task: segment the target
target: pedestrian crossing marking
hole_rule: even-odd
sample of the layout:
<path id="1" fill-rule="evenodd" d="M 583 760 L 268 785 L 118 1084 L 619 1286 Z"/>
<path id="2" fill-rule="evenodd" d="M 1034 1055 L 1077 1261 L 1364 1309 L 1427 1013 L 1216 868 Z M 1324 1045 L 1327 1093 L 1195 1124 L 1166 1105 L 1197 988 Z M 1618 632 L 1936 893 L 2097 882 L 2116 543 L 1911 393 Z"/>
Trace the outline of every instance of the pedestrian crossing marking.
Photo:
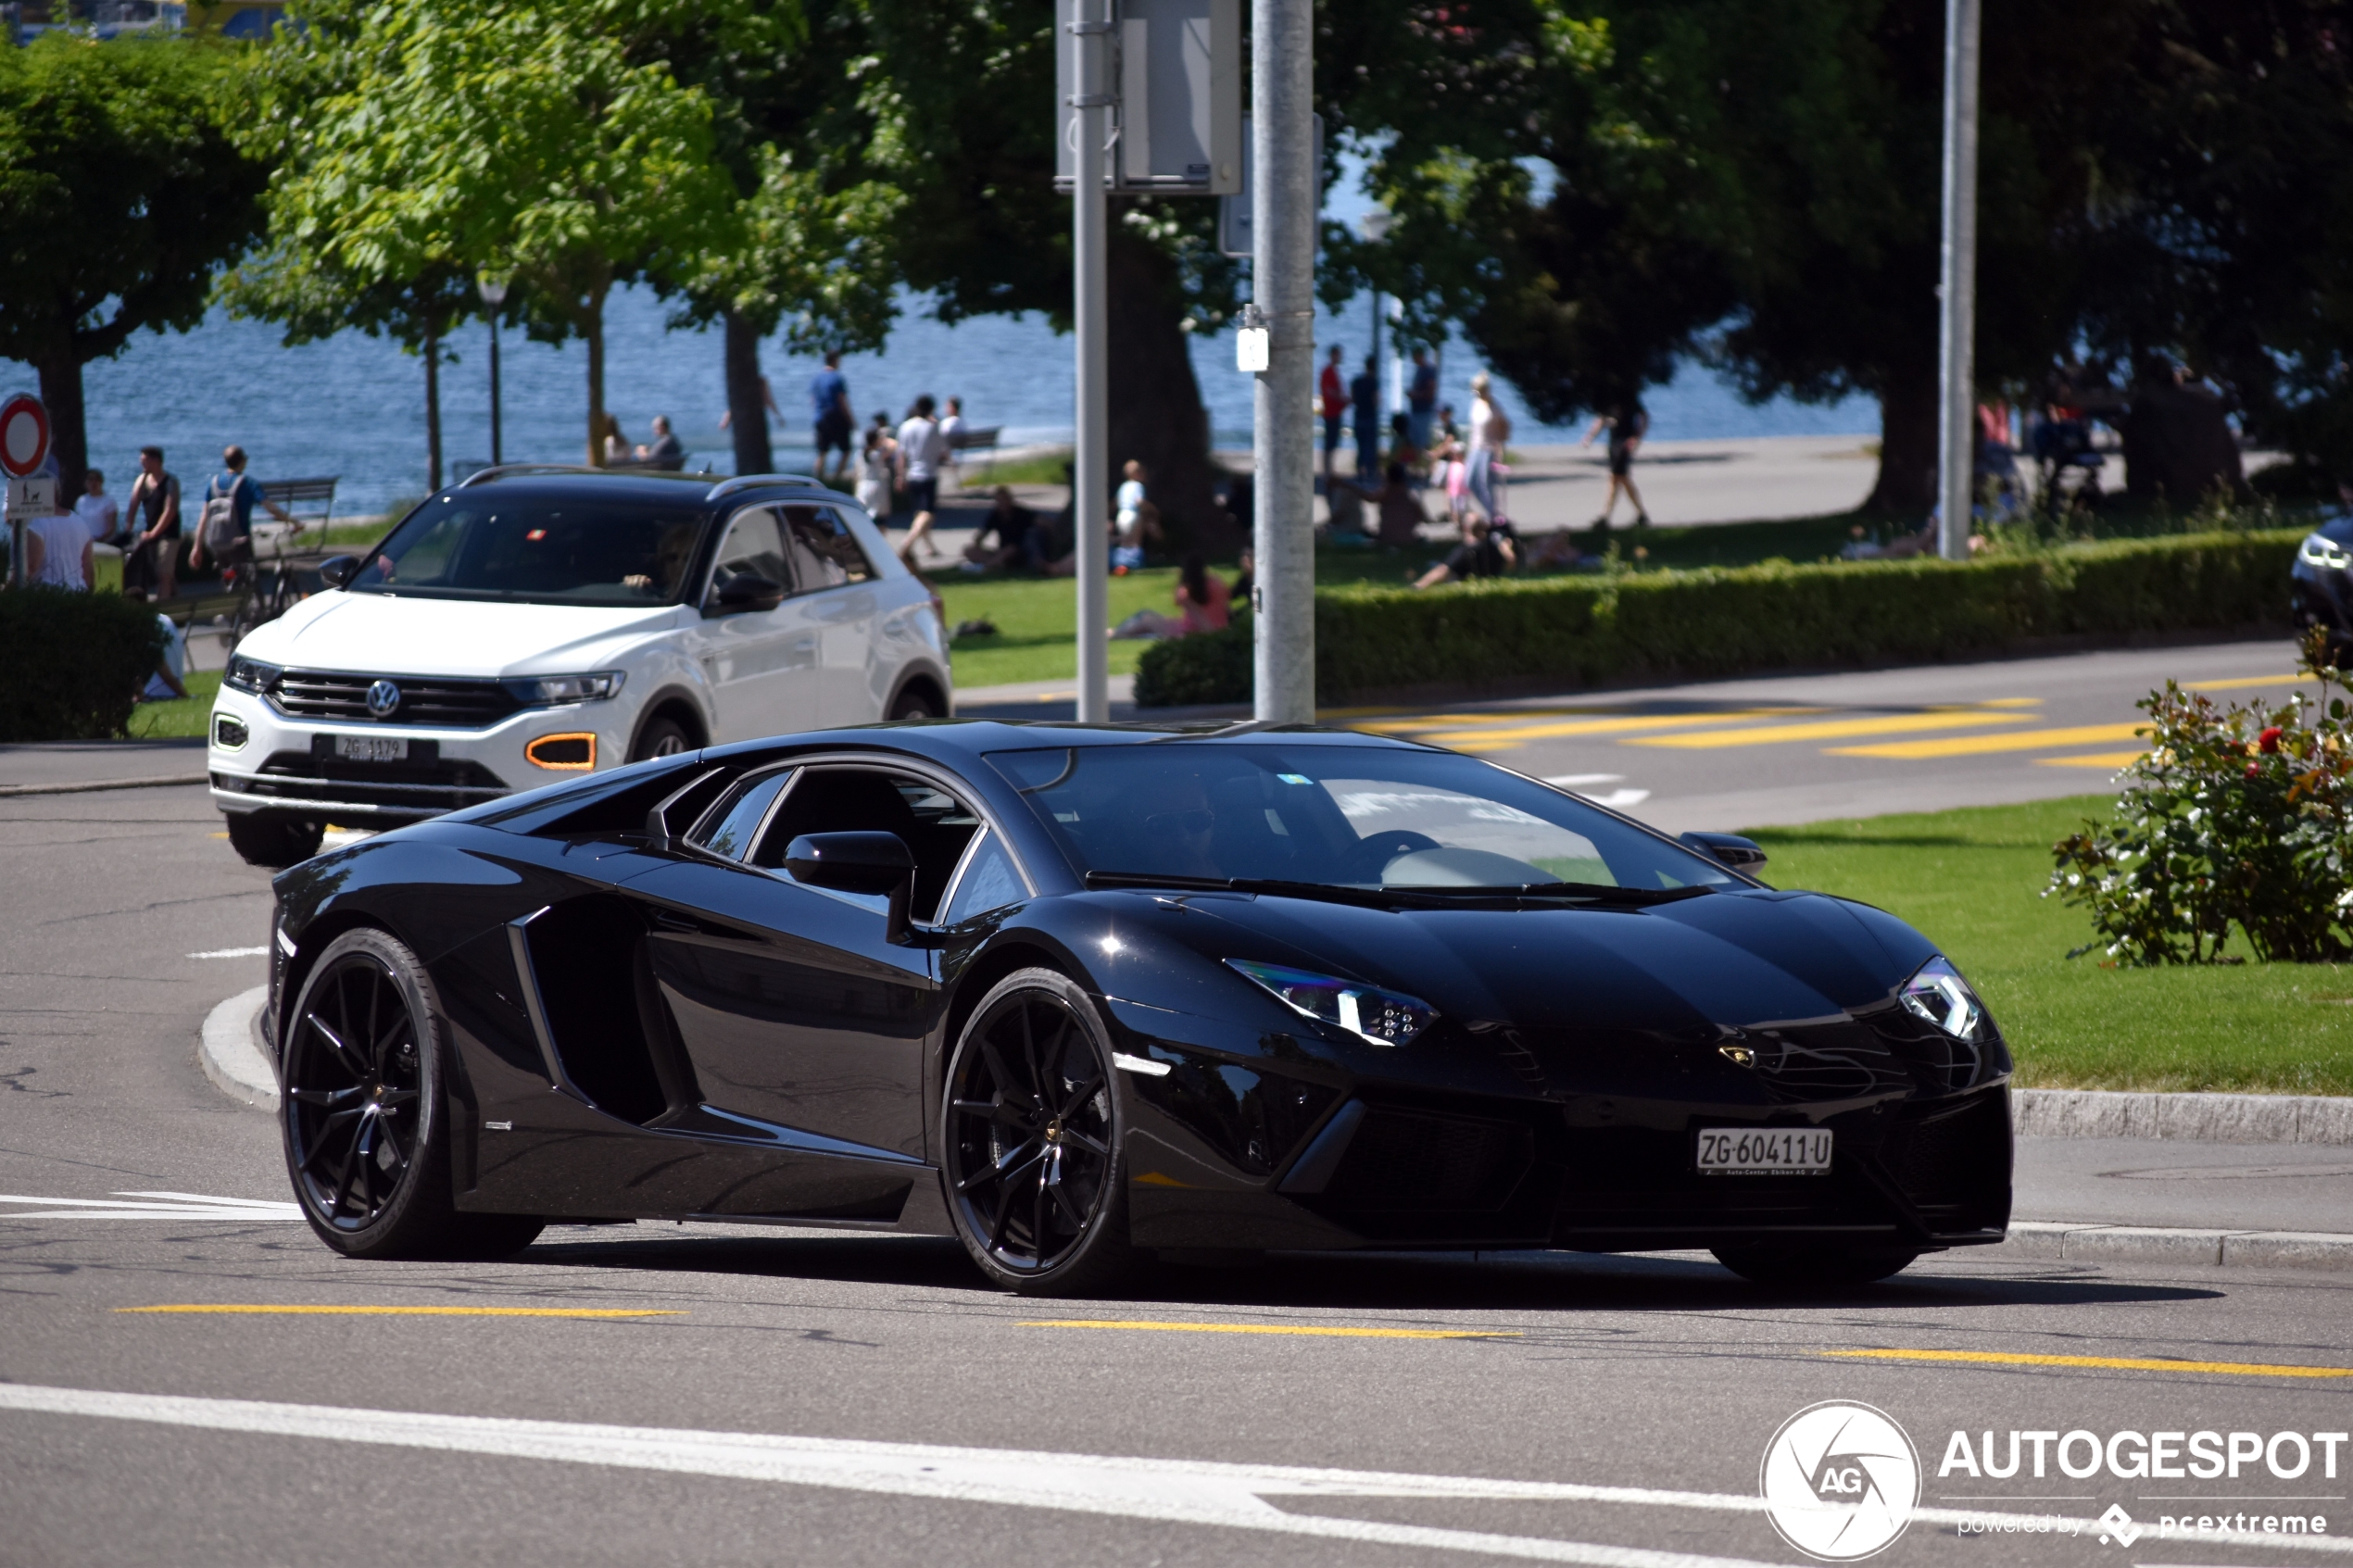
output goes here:
<path id="1" fill-rule="evenodd" d="M 1825 755 L 1913 759 L 1925 759 L 2021 750 L 2047 749 L 2134 739 L 2145 729 L 2144 721 L 2010 733 L 2001 734 L 1963 736 L 1849 747 L 1825 748 Z"/>
<path id="2" fill-rule="evenodd" d="M 1665 715 L 1634 715 L 1442 733 L 1442 742 L 1456 750 L 1476 751 L 1507 749 L 1532 740 L 1587 735 L 1607 735 L 1675 729 L 1749 719 L 1806 715 L 1829 711 L 1819 708 L 1768 707 Z"/>
<path id="3" fill-rule="evenodd" d="M 2208 691 L 2269 686 L 2278 686 L 2301 684 L 2311 678 L 2300 673 L 2212 680 L 2186 683 L 2183 689 L 2196 691 Z"/>
<path id="4" fill-rule="evenodd" d="M 1636 737 L 1620 741 L 1622 745 L 1695 749 L 1706 749 L 1878 734 L 1899 734 L 2020 721 L 2037 717 L 2030 712 L 2006 709 L 1996 710 L 1988 705 L 1858 719 L 1835 719 L 1808 723 L 1755 726 L 1751 728 Z"/>
<path id="5" fill-rule="evenodd" d="M 2036 765 L 2073 767 L 2100 768 L 2112 771 L 2125 767 L 2141 759 L 2147 753 L 2137 751 L 2100 753 L 2082 756 L 2031 759 Z"/>

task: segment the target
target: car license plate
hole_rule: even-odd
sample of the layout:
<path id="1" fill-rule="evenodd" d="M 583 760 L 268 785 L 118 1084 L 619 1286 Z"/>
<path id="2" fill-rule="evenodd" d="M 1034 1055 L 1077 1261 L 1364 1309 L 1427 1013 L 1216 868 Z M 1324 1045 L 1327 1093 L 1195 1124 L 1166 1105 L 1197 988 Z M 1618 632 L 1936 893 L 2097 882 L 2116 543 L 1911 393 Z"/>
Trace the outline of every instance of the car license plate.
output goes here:
<path id="1" fill-rule="evenodd" d="M 1826 1174 L 1831 1168 L 1833 1134 L 1824 1129 L 1706 1128 L 1699 1130 L 1695 1170 L 1704 1174 Z"/>
<path id="2" fill-rule="evenodd" d="M 407 737 L 341 734 L 334 738 L 334 753 L 340 759 L 372 762 L 403 761 L 408 758 L 408 741 Z"/>

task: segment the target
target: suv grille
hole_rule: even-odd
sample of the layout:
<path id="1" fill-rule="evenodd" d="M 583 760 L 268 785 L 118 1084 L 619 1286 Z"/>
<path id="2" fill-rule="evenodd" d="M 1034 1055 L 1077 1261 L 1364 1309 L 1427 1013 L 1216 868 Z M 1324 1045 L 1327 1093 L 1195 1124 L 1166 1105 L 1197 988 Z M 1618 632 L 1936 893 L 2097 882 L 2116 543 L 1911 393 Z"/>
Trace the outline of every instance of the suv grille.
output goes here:
<path id="1" fill-rule="evenodd" d="M 267 695 L 275 706 L 289 716 L 351 721 L 376 721 L 445 728 L 485 728 L 520 710 L 522 704 L 497 681 L 433 678 L 386 677 L 288 670 L 273 682 Z M 366 693 L 378 679 L 390 679 L 401 691 L 398 707 L 380 721 L 369 709 Z"/>

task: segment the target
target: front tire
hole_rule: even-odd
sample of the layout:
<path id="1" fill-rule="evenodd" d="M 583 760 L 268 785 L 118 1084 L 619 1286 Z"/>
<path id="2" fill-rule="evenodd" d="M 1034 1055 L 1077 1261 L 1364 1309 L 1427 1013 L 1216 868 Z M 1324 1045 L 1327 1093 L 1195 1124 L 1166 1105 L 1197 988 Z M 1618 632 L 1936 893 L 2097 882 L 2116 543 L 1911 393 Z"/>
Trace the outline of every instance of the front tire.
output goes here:
<path id="1" fill-rule="evenodd" d="M 274 870 L 289 868 L 317 854 L 323 841 L 324 822 L 271 811 L 226 814 L 225 824 L 231 844 L 247 863 Z"/>
<path id="2" fill-rule="evenodd" d="M 543 1229 L 538 1218 L 459 1212 L 452 1198 L 446 1068 L 452 1053 L 432 979 L 409 947 L 383 931 L 362 928 L 337 936 L 314 964 L 291 1013 L 281 1060 L 281 1120 L 286 1162 L 299 1205 L 316 1235 L 339 1254 L 359 1259 L 493 1259 L 522 1249 Z"/>
<path id="3" fill-rule="evenodd" d="M 1750 1282 L 1778 1289 L 1818 1293 L 1877 1283 L 1899 1273 L 1921 1256 L 1917 1249 L 1760 1245 L 1713 1248 L 1718 1262 Z"/>
<path id="4" fill-rule="evenodd" d="M 1124 1147 L 1125 1126 L 1108 1038 L 1091 997 L 1066 975 L 1041 968 L 1017 972 L 994 986 L 971 1016 L 949 1066 L 943 1120 L 944 1175 L 956 1232 L 982 1273 L 998 1286 L 1027 1296 L 1100 1294 L 1131 1268 L 1136 1257 L 1127 1240 Z"/>
<path id="5" fill-rule="evenodd" d="M 887 719 L 893 721 L 933 720 L 941 717 L 935 700 L 927 691 L 918 688 L 902 692 L 894 700 Z"/>
<path id="6" fill-rule="evenodd" d="M 668 717 L 657 717 L 647 723 L 639 733 L 632 747 L 629 761 L 635 762 L 680 754 L 696 748 L 692 738 L 679 722 Z"/>

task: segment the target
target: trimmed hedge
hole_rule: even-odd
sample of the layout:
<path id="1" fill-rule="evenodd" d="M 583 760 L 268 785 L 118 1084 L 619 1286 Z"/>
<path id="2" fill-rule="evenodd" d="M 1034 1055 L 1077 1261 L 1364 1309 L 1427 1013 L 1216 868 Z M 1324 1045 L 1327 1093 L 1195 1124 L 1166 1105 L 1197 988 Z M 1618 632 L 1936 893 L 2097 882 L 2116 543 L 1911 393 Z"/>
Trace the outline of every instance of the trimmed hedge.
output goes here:
<path id="1" fill-rule="evenodd" d="M 2302 531 L 2285 530 L 2105 541 L 2050 553 L 1957 563 L 1933 560 L 1796 565 L 1464 583 L 1424 592 L 1358 584 L 1316 592 L 1317 698 L 1325 703 L 1436 683 L 1473 688 L 1534 681 L 1572 686 L 1613 679 L 1718 675 L 1800 666 L 1927 661 L 2044 636 L 2231 628 L 2288 620 L 2289 569 Z M 1144 652 L 1135 687 L 1139 707 L 1247 701 L 1251 696 L 1249 632 L 1239 629 L 1159 643 Z"/>
<path id="2" fill-rule="evenodd" d="M 162 658 L 163 641 L 155 608 L 111 593 L 83 593 L 45 587 L 0 592 L 0 743 L 113 738 L 124 734 L 139 692 Z"/>

